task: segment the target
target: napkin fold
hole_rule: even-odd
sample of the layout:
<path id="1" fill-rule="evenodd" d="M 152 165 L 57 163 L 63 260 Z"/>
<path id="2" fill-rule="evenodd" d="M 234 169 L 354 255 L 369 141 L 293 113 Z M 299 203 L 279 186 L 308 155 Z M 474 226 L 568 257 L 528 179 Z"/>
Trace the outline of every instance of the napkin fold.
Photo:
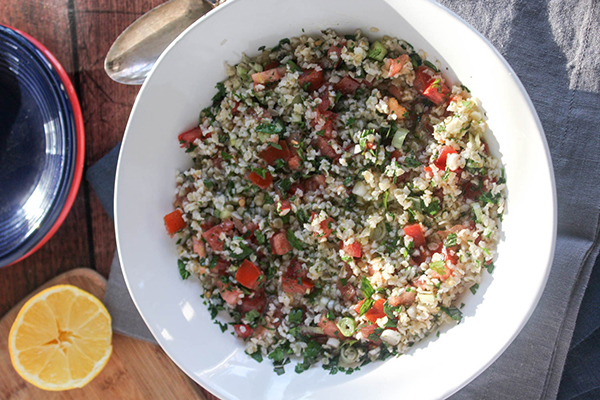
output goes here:
<path id="1" fill-rule="evenodd" d="M 599 234 L 600 222 L 600 111 L 600 2 L 593 0 L 553 0 L 549 1 L 501 0 L 440 0 L 442 4 L 458 14 L 483 34 L 508 61 L 525 86 L 541 119 L 552 155 L 558 195 L 558 236 L 552 270 L 540 302 L 526 326 L 500 358 L 472 382 L 454 395 L 452 399 L 540 399 L 557 398 L 567 354 L 569 359 L 560 399 L 599 395 L 600 377 L 588 368 L 577 364 L 578 360 L 587 360 L 600 367 L 600 362 L 589 357 L 600 343 L 600 319 L 595 309 L 600 299 L 600 274 L 596 268 L 595 292 L 588 292 L 578 319 L 578 314 L 590 275 L 600 250 Z M 112 316 L 114 331 L 149 341 L 155 341 L 140 317 L 127 291 L 118 259 L 115 255 L 110 274 L 105 301 Z M 111 217 L 115 170 L 118 147 L 89 169 L 87 177 Z M 526 283 L 520 283 L 522 290 L 527 290 Z M 579 329 L 573 338 L 576 322 Z"/>

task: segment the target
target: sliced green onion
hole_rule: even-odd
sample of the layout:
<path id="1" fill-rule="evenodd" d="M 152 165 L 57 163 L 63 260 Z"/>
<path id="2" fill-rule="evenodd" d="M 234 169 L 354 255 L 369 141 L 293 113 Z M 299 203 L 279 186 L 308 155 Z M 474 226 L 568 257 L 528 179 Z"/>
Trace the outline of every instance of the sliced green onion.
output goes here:
<path id="1" fill-rule="evenodd" d="M 393 147 L 397 149 L 401 149 L 406 137 L 409 132 L 409 130 L 404 128 L 398 128 L 394 135 L 391 143 Z"/>
<path id="2" fill-rule="evenodd" d="M 248 77 L 249 69 L 247 68 L 242 64 L 238 64 L 236 67 L 236 72 L 238 77 L 242 78 L 246 78 Z"/>
<path id="3" fill-rule="evenodd" d="M 473 211 L 477 220 L 477 222 L 479 222 L 483 223 L 483 213 L 481 209 L 481 207 L 479 203 L 473 203 L 472 206 Z"/>
<path id="4" fill-rule="evenodd" d="M 429 292 L 421 292 L 423 293 L 418 293 L 417 295 L 421 303 L 427 303 L 432 304 L 430 303 L 435 303 L 435 296 L 433 293 Z"/>
<path id="5" fill-rule="evenodd" d="M 356 324 L 353 318 L 349 317 L 343 317 L 337 322 L 337 326 L 340 331 L 344 336 L 349 337 L 354 333 L 356 326 Z"/>
<path id="6" fill-rule="evenodd" d="M 359 355 L 357 350 L 353 347 L 351 347 L 353 346 L 343 347 L 340 353 L 340 360 L 342 365 L 346 365 L 354 363 L 359 360 L 358 359 Z"/>
<path id="7" fill-rule="evenodd" d="M 382 221 L 371 231 L 370 238 L 372 241 L 379 242 L 385 238 L 387 233 L 386 226 L 385 228 L 385 223 Z"/>

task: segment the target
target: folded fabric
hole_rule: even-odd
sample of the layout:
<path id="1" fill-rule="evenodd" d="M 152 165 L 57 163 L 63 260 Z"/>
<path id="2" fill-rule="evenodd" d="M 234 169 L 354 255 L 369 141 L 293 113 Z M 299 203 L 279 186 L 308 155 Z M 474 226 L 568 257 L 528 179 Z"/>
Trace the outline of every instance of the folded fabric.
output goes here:
<path id="1" fill-rule="evenodd" d="M 600 2 L 568 0 L 539 1 L 507 0 L 482 1 L 441 0 L 443 4 L 464 18 L 484 35 L 509 62 L 529 93 L 542 122 L 552 155 L 558 194 L 558 235 L 554 262 L 546 288 L 538 306 L 524 329 L 498 360 L 472 382 L 451 398 L 457 399 L 537 399 L 556 398 L 579 309 L 593 266 L 599 252 L 600 184 L 600 142 L 599 138 L 600 114 L 597 110 L 600 100 Z M 113 318 L 115 331 L 147 340 L 154 341 L 129 297 L 118 262 L 115 256 L 105 299 Z M 600 296 L 597 291 L 587 297 L 580 317 L 578 334 L 569 363 L 577 363 L 579 358 L 594 367 L 599 361 L 586 359 L 590 347 L 599 344 L 598 318 L 586 318 L 588 313 L 597 313 L 588 303 Z M 112 214 L 112 204 L 117 148 L 88 171 L 88 178 L 108 211 Z M 561 388 L 561 398 L 573 398 L 587 391 L 586 396 L 600 393 L 583 388 L 574 375 L 585 372 L 585 365 L 569 370 L 568 385 Z M 598 385 L 598 374 L 588 371 L 589 379 L 585 382 Z M 527 290 L 527 283 L 518 281 L 516 276 L 516 290 Z M 569 392 L 570 388 L 577 385 L 579 389 Z"/>

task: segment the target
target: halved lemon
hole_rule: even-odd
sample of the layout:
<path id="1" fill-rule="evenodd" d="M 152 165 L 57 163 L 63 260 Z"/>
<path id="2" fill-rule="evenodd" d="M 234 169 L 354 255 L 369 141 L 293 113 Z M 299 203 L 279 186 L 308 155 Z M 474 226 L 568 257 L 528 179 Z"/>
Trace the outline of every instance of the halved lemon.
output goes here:
<path id="1" fill-rule="evenodd" d="M 42 389 L 57 391 L 83 387 L 95 377 L 107 363 L 112 351 L 112 335 L 111 318 L 103 304 L 91 294 L 71 285 L 57 285 L 44 290 L 25 303 L 12 326 L 9 336 L 9 350 L 12 364 L 19 375 L 32 384 Z"/>

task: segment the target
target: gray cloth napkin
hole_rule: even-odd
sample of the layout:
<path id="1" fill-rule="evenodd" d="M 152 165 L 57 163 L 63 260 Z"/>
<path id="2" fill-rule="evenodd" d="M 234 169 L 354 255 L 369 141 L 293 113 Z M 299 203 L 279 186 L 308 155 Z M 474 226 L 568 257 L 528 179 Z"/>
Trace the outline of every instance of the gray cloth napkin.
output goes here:
<path id="1" fill-rule="evenodd" d="M 553 266 L 545 291 L 536 310 L 521 333 L 497 361 L 471 383 L 451 398 L 456 399 L 541 399 L 556 398 L 565 361 L 582 298 L 595 260 L 599 253 L 600 201 L 600 136 L 600 2 L 593 0 L 557 0 L 545 1 L 499 0 L 487 1 L 441 0 L 442 4 L 454 11 L 486 36 L 509 62 L 523 83 L 534 103 L 543 125 L 552 155 L 558 194 L 558 236 Z M 105 299 L 112 316 L 115 331 L 150 341 L 154 340 L 139 316 L 127 292 L 118 260 L 115 256 Z M 111 213 L 116 151 L 112 153 L 89 170 L 88 179 Z M 515 290 L 527 290 L 525 282 Z"/>

